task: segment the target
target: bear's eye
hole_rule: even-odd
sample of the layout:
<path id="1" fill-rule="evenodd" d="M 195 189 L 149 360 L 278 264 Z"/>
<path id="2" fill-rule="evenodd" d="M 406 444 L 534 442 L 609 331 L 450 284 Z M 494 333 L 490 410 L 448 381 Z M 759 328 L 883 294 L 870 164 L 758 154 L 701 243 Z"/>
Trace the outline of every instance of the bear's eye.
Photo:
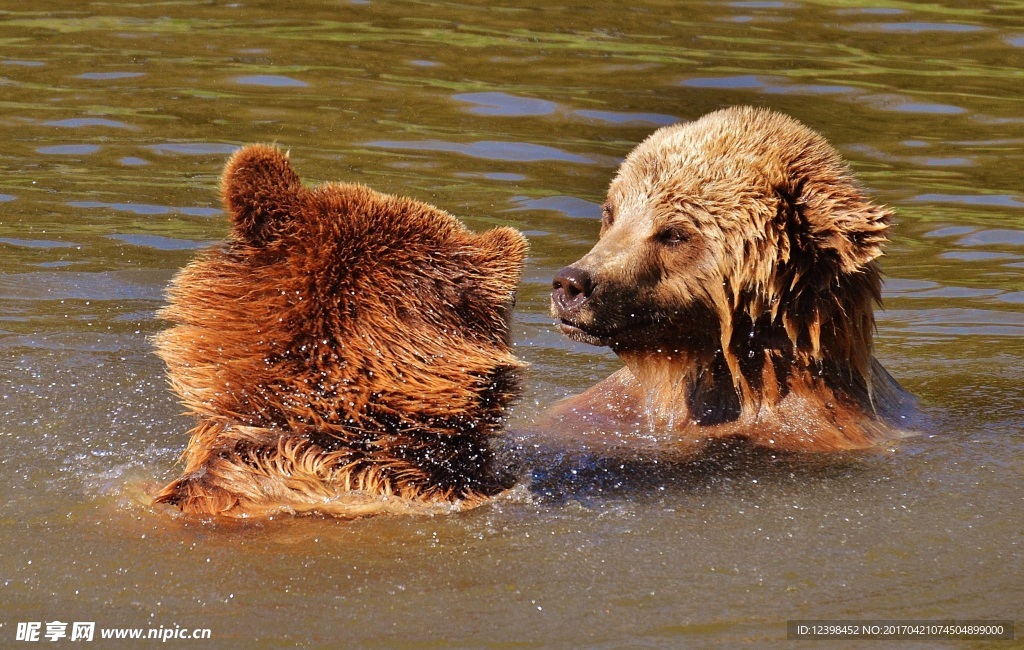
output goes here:
<path id="1" fill-rule="evenodd" d="M 661 230 L 656 237 L 659 242 L 666 245 L 678 245 L 689 241 L 690 237 L 688 233 L 683 228 L 676 226 L 670 226 Z"/>
<path id="2" fill-rule="evenodd" d="M 612 225 L 615 217 L 614 212 L 614 206 L 609 202 L 605 202 L 602 206 L 601 210 L 602 212 L 602 227 L 608 227 Z"/>

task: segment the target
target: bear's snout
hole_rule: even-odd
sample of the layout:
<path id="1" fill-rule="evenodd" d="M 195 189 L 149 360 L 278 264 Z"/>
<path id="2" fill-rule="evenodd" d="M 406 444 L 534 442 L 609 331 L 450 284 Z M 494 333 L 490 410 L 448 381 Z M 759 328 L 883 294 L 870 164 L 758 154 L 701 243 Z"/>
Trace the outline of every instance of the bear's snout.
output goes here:
<path id="1" fill-rule="evenodd" d="M 579 309 L 590 296 L 593 289 L 593 281 L 590 273 L 583 269 L 569 265 L 557 273 L 552 282 L 552 301 L 559 316 L 572 313 Z"/>

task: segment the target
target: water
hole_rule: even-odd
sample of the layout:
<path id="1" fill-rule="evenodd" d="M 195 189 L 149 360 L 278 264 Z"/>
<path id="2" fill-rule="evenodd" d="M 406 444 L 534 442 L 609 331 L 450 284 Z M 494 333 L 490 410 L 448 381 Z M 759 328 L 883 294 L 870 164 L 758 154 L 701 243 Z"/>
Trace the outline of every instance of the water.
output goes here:
<path id="1" fill-rule="evenodd" d="M 1024 185 L 1020 171 L 1024 158 L 1024 24 L 1019 3 L 749 2 L 513 3 L 296 2 L 265 5 L 66 3 L 0 3 L 0 492 L 0 645 L 9 645 L 19 621 L 96 621 L 99 627 L 210 627 L 218 646 L 519 647 L 785 646 L 785 620 L 794 618 L 1024 618 L 1024 394 Z M 898 209 L 898 223 L 885 259 L 887 310 L 879 314 L 878 356 L 903 385 L 919 397 L 933 424 L 921 435 L 875 452 L 818 459 L 721 454 L 687 470 L 542 458 L 528 485 L 492 505 L 454 516 L 333 521 L 304 519 L 242 524 L 172 519 L 145 506 L 144 490 L 172 479 L 189 424 L 170 395 L 147 338 L 164 326 L 154 316 L 169 278 L 202 247 L 227 233 L 216 194 L 225 155 L 242 143 L 271 140 L 286 148 L 304 179 L 353 181 L 438 204 L 480 230 L 500 223 L 522 229 L 533 245 L 519 297 L 515 339 L 532 372 L 510 428 L 521 431 L 554 399 L 582 391 L 620 366 L 612 354 L 563 339 L 546 314 L 551 275 L 589 250 L 598 233 L 598 205 L 618 161 L 654 128 L 736 103 L 764 105 L 792 114 L 833 141 L 877 199 Z"/>

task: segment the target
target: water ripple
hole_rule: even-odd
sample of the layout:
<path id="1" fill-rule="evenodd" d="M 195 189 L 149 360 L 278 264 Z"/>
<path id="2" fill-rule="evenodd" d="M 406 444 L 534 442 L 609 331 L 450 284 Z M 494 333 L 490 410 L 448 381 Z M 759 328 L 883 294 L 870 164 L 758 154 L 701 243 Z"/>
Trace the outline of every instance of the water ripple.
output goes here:
<path id="1" fill-rule="evenodd" d="M 168 143 L 149 145 L 148 148 L 155 153 L 162 155 L 172 154 L 195 155 L 224 155 L 234 153 L 239 147 L 235 145 L 220 143 L 199 142 L 197 143 Z"/>
<path id="2" fill-rule="evenodd" d="M 235 82 L 244 85 L 252 85 L 276 87 L 308 87 L 307 83 L 300 80 L 285 76 L 279 75 L 252 75 L 235 78 Z"/>
<path id="3" fill-rule="evenodd" d="M 499 172 L 464 172 L 456 174 L 457 176 L 469 178 L 483 178 L 490 180 L 512 182 L 525 181 L 528 177 L 522 174 Z"/>
<path id="4" fill-rule="evenodd" d="M 685 79 L 678 84 L 686 87 L 719 90 L 744 90 L 770 94 L 803 95 L 833 95 L 849 97 L 853 101 L 860 102 L 882 111 L 955 115 L 968 112 L 964 107 L 939 103 L 918 101 L 897 93 L 870 94 L 854 86 L 835 84 L 794 83 L 782 77 L 750 75 L 733 75 L 717 77 L 698 77 Z"/>
<path id="5" fill-rule="evenodd" d="M 975 25 L 952 23 L 918 22 L 898 22 L 894 23 L 862 23 L 849 26 L 848 29 L 860 31 L 876 31 L 912 34 L 935 32 L 967 33 L 985 31 L 985 27 Z"/>
<path id="6" fill-rule="evenodd" d="M 932 238 L 938 238 L 960 236 L 974 232 L 976 228 L 969 226 L 945 226 L 926 233 L 922 236 Z"/>
<path id="7" fill-rule="evenodd" d="M 130 72 L 124 71 L 122 72 L 98 72 L 84 73 L 77 76 L 76 78 L 94 80 L 115 80 L 129 78 L 134 78 L 144 76 L 145 73 L 139 72 Z"/>
<path id="8" fill-rule="evenodd" d="M 968 262 L 972 262 L 996 260 L 1005 260 L 1009 259 L 1016 260 L 1020 258 L 1015 254 L 985 251 L 947 251 L 940 254 L 938 258 L 945 259 L 950 259 Z M 1000 293 L 997 289 L 993 293 Z"/>
<path id="9" fill-rule="evenodd" d="M 817 95 L 837 95 L 855 93 L 859 91 L 855 88 L 850 86 L 827 84 L 785 84 L 787 85 L 767 86 L 762 90 L 769 94 Z"/>
<path id="10" fill-rule="evenodd" d="M 575 115 L 588 119 L 592 119 L 611 124 L 620 124 L 643 123 L 664 126 L 680 122 L 682 120 L 670 115 L 655 113 L 639 113 L 593 110 L 576 110 Z"/>
<path id="11" fill-rule="evenodd" d="M 478 92 L 453 95 L 454 100 L 477 105 L 468 109 L 469 112 L 480 115 L 495 116 L 532 116 L 547 115 L 555 112 L 558 107 L 558 103 L 540 99 L 516 96 L 501 92 Z"/>
<path id="12" fill-rule="evenodd" d="M 213 242 L 202 242 L 156 235 L 142 234 L 113 234 L 106 237 L 123 242 L 131 245 L 167 251 L 180 250 L 190 250 L 204 248 L 210 245 Z"/>
<path id="13" fill-rule="evenodd" d="M 980 336 L 1008 336 L 1017 337 L 1024 336 L 1024 313 L 1012 311 L 1000 311 L 970 308 L 937 308 L 918 310 L 886 310 L 885 314 L 886 320 L 895 320 L 904 322 L 903 329 L 909 332 L 931 335 L 945 335 L 957 337 Z M 1008 295 L 1013 300 L 1013 294 L 1002 294 L 997 301 Z"/>
<path id="14" fill-rule="evenodd" d="M 998 300 L 1015 304 L 1024 304 L 1024 291 L 1013 292 L 1005 293 L 998 297 Z"/>
<path id="15" fill-rule="evenodd" d="M 80 248 L 81 246 L 73 242 L 60 241 L 54 240 L 36 240 L 12 238 L 0 238 L 0 243 L 18 247 L 33 248 L 43 248 L 47 249 L 58 248 L 69 248 L 73 247 Z"/>
<path id="16" fill-rule="evenodd" d="M 515 196 L 510 200 L 518 205 L 512 211 L 538 210 L 555 211 L 570 217 L 581 218 L 601 218 L 601 205 L 571 196 L 554 196 L 535 199 L 522 196 Z"/>
<path id="17" fill-rule="evenodd" d="M 864 7 L 860 8 L 840 9 L 835 13 L 842 15 L 864 14 L 869 15 L 901 15 L 906 13 L 905 9 L 882 7 Z"/>
<path id="18" fill-rule="evenodd" d="M 858 100 L 879 110 L 899 112 L 954 115 L 966 113 L 968 109 L 953 105 L 929 102 L 915 101 L 899 94 L 869 94 L 859 96 Z"/>
<path id="19" fill-rule="evenodd" d="M 150 284 L 140 279 L 154 274 L 146 273 L 135 275 L 118 271 L 86 272 L 57 271 L 53 272 L 34 271 L 25 273 L 0 274 L 0 298 L 27 300 L 54 300 L 61 299 L 84 300 L 162 300 L 164 286 L 159 283 Z"/>
<path id="20" fill-rule="evenodd" d="M 753 9 L 778 9 L 799 7 L 800 5 L 793 3 L 776 0 L 741 0 L 728 3 L 728 6 L 736 8 Z"/>
<path id="21" fill-rule="evenodd" d="M 766 87 L 766 82 L 754 75 L 734 75 L 736 76 L 714 77 L 703 77 L 684 80 L 681 85 L 689 87 L 715 89 L 762 89 Z"/>
<path id="22" fill-rule="evenodd" d="M 46 155 L 86 155 L 96 153 L 102 148 L 97 145 L 79 144 L 77 145 L 59 145 L 40 147 L 35 150 L 39 153 Z"/>
<path id="23" fill-rule="evenodd" d="M 594 159 L 571 153 L 549 146 L 507 141 L 481 141 L 470 143 L 458 143 L 436 140 L 410 141 L 384 141 L 368 141 L 367 146 L 389 149 L 399 149 L 453 152 L 476 158 L 517 162 L 557 161 L 574 163 L 593 164 Z"/>
<path id="24" fill-rule="evenodd" d="M 122 122 L 114 120 L 102 118 L 70 118 L 72 119 L 57 120 L 45 122 L 43 125 L 57 127 L 67 127 L 74 128 L 96 126 L 102 126 L 114 128 L 131 128 L 130 126 Z"/>
<path id="25" fill-rule="evenodd" d="M 769 94 L 816 95 L 840 95 L 858 93 L 858 89 L 851 86 L 831 84 L 794 83 L 785 78 L 753 75 L 734 75 L 719 77 L 700 77 L 683 80 L 680 85 L 696 88 L 738 90 L 753 90 Z"/>
<path id="26" fill-rule="evenodd" d="M 967 246 L 1002 245 L 1007 246 L 1024 246 L 1024 231 L 1007 229 L 989 229 L 976 232 L 961 238 L 956 243 L 960 245 Z"/>
<path id="27" fill-rule="evenodd" d="M 935 193 L 924 193 L 911 198 L 910 200 L 918 202 L 964 204 L 964 205 L 981 206 L 1024 208 L 1024 201 L 1012 196 L 1004 194 L 980 195 L 966 195 Z"/>
<path id="28" fill-rule="evenodd" d="M 148 215 L 181 214 L 192 216 L 213 217 L 221 214 L 221 210 L 215 208 L 201 207 L 177 207 L 148 204 L 124 203 L 115 203 L 92 201 L 74 201 L 66 203 L 71 207 L 88 209 L 104 208 L 137 214 Z"/>

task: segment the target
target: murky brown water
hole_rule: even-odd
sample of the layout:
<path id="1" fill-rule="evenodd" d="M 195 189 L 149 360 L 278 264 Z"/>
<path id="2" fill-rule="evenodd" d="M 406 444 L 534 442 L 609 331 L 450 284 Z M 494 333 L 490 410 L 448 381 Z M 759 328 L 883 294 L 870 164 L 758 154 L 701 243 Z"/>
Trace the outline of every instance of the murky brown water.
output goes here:
<path id="1" fill-rule="evenodd" d="M 0 1 L 0 646 L 12 645 L 18 621 L 96 621 L 99 627 L 210 627 L 219 647 L 582 647 L 784 646 L 787 618 L 1024 618 L 1024 149 L 1024 9 L 1018 2 L 919 4 L 889 1 L 549 3 L 332 2 L 123 4 Z M 242 143 L 271 140 L 291 149 L 296 167 L 307 180 L 352 180 L 435 203 L 480 228 L 504 223 L 524 230 L 533 245 L 518 306 L 517 349 L 532 365 L 526 396 L 512 417 L 521 429 L 548 403 L 589 386 L 619 366 L 611 353 L 565 341 L 546 316 L 550 276 L 588 250 L 598 233 L 597 207 L 618 160 L 655 127 L 735 103 L 766 105 L 790 113 L 830 138 L 880 200 L 899 209 L 899 223 L 885 260 L 887 310 L 879 316 L 879 358 L 919 398 L 933 421 L 925 434 L 879 452 L 818 459 L 729 458 L 687 471 L 632 472 L 544 457 L 512 498 L 461 515 L 429 518 L 380 518 L 350 522 L 303 519 L 244 525 L 185 523 L 142 506 L 135 485 L 170 480 L 188 428 L 148 344 L 165 283 L 202 246 L 226 234 L 215 185 L 226 154 Z"/>

